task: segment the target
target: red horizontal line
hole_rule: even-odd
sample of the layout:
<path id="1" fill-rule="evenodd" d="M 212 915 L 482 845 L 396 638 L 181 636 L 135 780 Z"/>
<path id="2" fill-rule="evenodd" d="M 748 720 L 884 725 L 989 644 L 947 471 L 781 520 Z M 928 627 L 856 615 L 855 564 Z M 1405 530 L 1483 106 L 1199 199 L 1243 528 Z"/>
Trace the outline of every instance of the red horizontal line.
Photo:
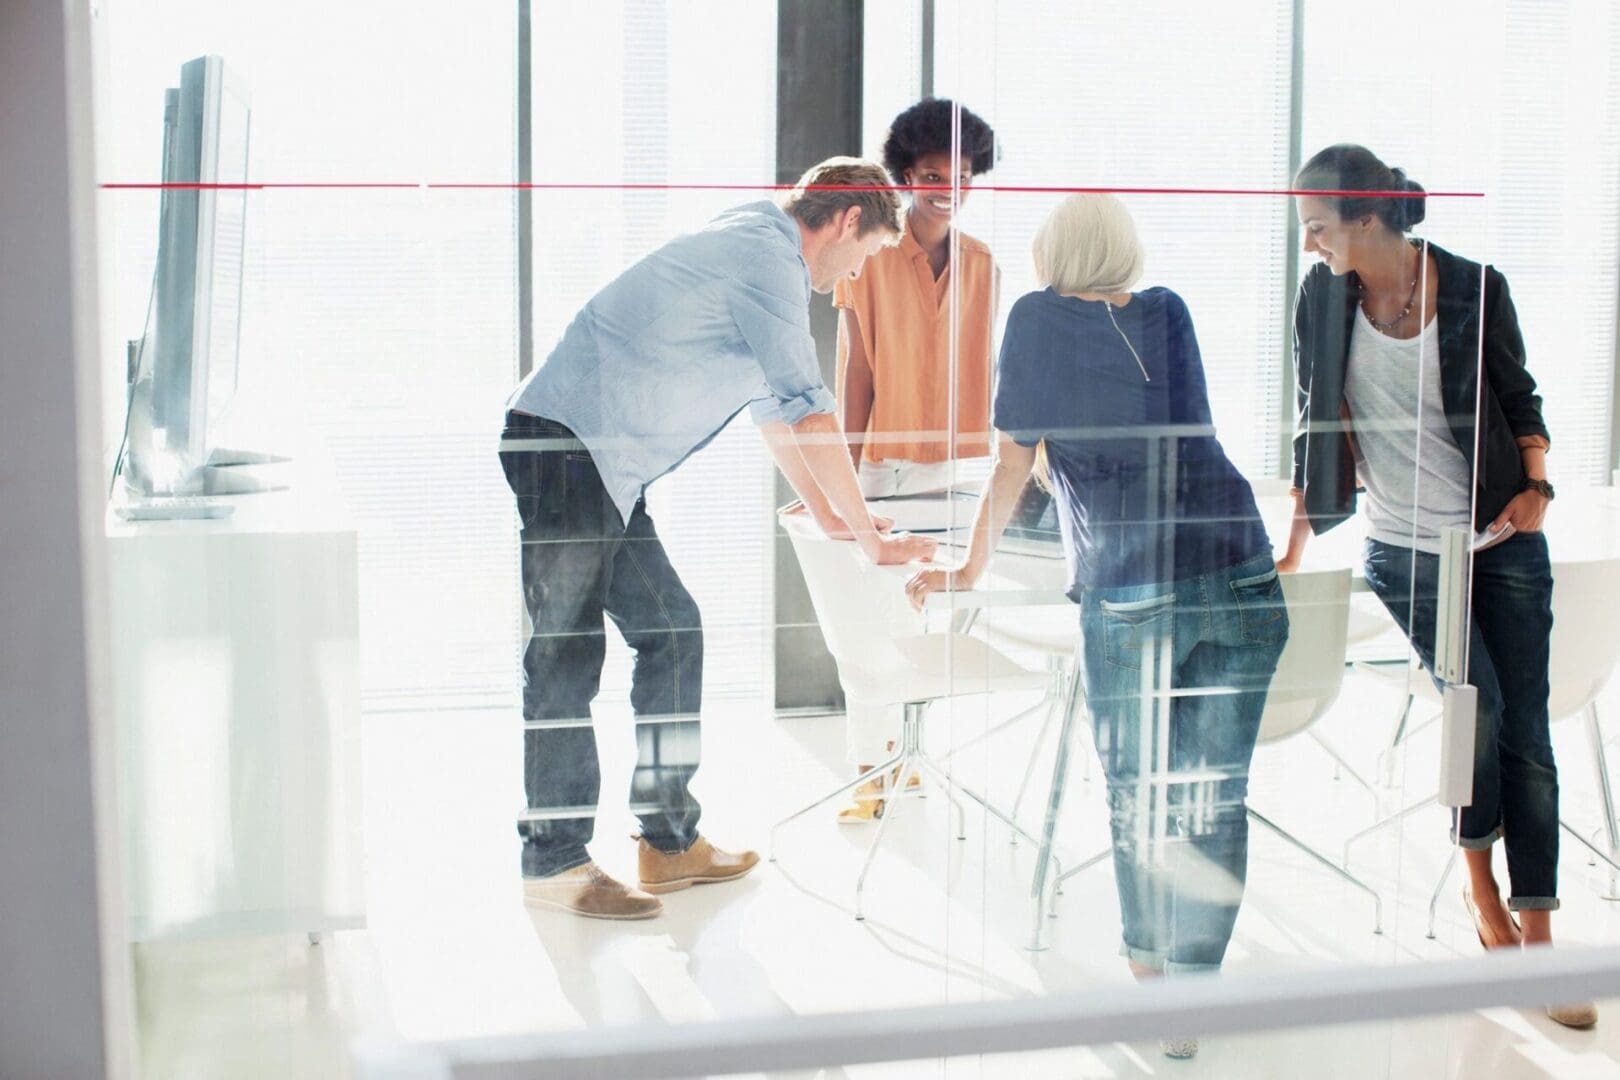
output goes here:
<path id="1" fill-rule="evenodd" d="M 104 190 L 369 190 L 376 189 L 564 191 L 797 191 L 797 184 L 641 183 L 393 182 L 259 182 L 243 183 L 109 182 L 98 185 Z M 1026 194 L 1127 194 L 1140 195 L 1373 197 L 1384 198 L 1484 198 L 1484 192 L 1462 191 L 1404 192 L 1347 189 L 1315 190 L 1298 189 L 1004 185 L 973 185 L 963 190 Z M 949 185 L 908 186 L 894 185 L 806 185 L 805 190 L 886 191 L 904 192 L 953 190 Z"/>

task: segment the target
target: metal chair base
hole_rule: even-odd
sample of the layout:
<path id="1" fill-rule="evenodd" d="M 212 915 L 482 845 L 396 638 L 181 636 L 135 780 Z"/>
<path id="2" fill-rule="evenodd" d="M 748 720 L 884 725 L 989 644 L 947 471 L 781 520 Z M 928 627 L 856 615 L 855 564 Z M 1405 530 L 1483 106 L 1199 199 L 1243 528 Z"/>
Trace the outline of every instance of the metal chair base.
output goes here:
<path id="1" fill-rule="evenodd" d="M 986 813 L 1033 843 L 1039 843 L 1038 839 L 976 792 L 955 780 L 941 764 L 924 750 L 922 743 L 922 722 L 928 702 L 905 703 L 900 735 L 895 753 L 885 760 L 777 822 L 771 829 L 768 859 L 773 862 L 777 860 L 776 833 L 785 825 L 867 782 L 883 777 L 892 769 L 899 769 L 883 815 L 879 819 L 856 882 L 854 918 L 864 922 L 864 886 L 891 819 L 905 796 L 906 786 L 913 775 L 925 776 L 944 792 L 953 809 L 956 840 L 966 840 L 965 810 L 960 797 L 965 797 L 980 806 Z M 1054 854 L 1050 859 L 1054 868 L 1061 874 L 1061 865 Z"/>
<path id="2" fill-rule="evenodd" d="M 1248 818 L 1263 827 L 1343 880 L 1366 893 L 1373 900 L 1375 908 L 1374 934 L 1382 934 L 1382 900 L 1377 892 L 1346 869 L 1337 865 L 1300 839 L 1251 808 L 1245 808 Z M 1059 874 L 1054 883 L 1048 909 L 1048 917 L 1055 917 L 1055 907 L 1056 897 L 1061 895 L 1063 882 L 1082 871 L 1107 859 L 1112 853 L 1112 849 L 1105 849 L 1065 873 Z"/>

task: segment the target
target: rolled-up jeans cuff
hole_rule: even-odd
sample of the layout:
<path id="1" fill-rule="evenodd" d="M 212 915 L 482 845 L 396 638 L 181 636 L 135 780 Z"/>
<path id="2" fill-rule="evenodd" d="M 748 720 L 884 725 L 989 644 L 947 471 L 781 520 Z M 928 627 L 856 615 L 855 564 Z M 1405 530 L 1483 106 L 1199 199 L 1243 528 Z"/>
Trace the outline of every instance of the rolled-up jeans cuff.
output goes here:
<path id="1" fill-rule="evenodd" d="M 581 846 L 554 853 L 535 850 L 525 850 L 523 854 L 523 877 L 527 880 L 540 880 L 561 874 L 591 861 L 591 857 L 585 847 Z"/>
<path id="2" fill-rule="evenodd" d="M 1535 910 L 1555 911 L 1560 909 L 1561 901 L 1555 897 L 1510 897 L 1507 901 L 1507 907 L 1512 911 Z"/>
<path id="3" fill-rule="evenodd" d="M 1178 978 L 1197 975 L 1210 975 L 1217 974 L 1220 970 L 1221 965 L 1217 963 L 1202 963 L 1182 962 L 1167 960 L 1163 968 L 1165 976 Z"/>
<path id="4" fill-rule="evenodd" d="M 1499 826 L 1485 836 L 1478 838 L 1463 837 L 1459 835 L 1458 830 L 1454 827 L 1452 831 L 1452 843 L 1466 850 L 1487 850 L 1502 836 L 1501 830 Z"/>
<path id="5" fill-rule="evenodd" d="M 673 856 L 683 854 L 696 842 L 697 834 L 693 834 L 689 837 L 683 837 L 672 832 L 652 835 L 643 832 L 637 834 L 634 839 L 643 840 L 660 853 Z"/>
<path id="6" fill-rule="evenodd" d="M 1166 958 L 1164 953 L 1156 950 L 1141 948 L 1122 942 L 1119 952 L 1121 956 L 1142 967 L 1161 973 L 1165 970 Z"/>

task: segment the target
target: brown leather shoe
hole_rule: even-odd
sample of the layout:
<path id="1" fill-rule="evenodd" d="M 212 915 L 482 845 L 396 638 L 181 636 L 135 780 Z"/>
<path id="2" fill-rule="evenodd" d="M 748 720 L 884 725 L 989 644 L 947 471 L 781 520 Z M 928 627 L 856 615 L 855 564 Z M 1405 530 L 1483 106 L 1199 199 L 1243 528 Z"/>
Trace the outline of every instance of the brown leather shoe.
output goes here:
<path id="1" fill-rule="evenodd" d="M 647 893 L 619 882 L 591 861 L 549 877 L 524 879 L 524 901 L 527 906 L 556 908 L 591 918 L 618 920 L 650 919 L 662 911 L 662 902 Z"/>
<path id="2" fill-rule="evenodd" d="M 649 893 L 665 893 L 684 889 L 696 884 L 718 883 L 740 878 L 752 870 L 759 861 L 758 853 L 750 851 L 731 854 L 716 848 L 700 835 L 684 853 L 666 854 L 653 847 L 644 838 L 638 840 L 639 876 L 641 887 Z"/>

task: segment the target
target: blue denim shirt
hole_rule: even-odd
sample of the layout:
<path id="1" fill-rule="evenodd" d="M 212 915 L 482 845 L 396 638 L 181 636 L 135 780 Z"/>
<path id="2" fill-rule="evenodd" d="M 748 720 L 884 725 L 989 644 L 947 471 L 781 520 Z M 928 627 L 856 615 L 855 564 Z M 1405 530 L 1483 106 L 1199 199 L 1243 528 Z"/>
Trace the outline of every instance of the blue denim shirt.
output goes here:
<path id="1" fill-rule="evenodd" d="M 811 413 L 835 413 L 835 399 L 824 383 L 809 326 L 810 281 L 797 222 L 772 202 L 761 201 L 728 210 L 699 231 L 676 238 L 632 265 L 585 303 L 547 357 L 509 397 L 508 408 L 560 422 L 573 430 L 591 453 L 606 488 L 626 522 L 646 486 L 705 445 L 746 405 L 756 423 L 796 423 Z"/>
<path id="2" fill-rule="evenodd" d="M 1151 288 L 1133 294 L 1132 302 L 1112 312 L 1103 302 L 1064 297 L 1049 288 L 1020 298 L 1009 313 L 997 368 L 992 412 L 994 426 L 1025 447 L 1045 440 L 1074 597 L 1087 587 L 1121 587 L 1181 580 L 1233 567 L 1271 549 L 1249 485 L 1226 456 L 1215 435 L 1198 343 L 1186 304 L 1171 289 Z"/>

